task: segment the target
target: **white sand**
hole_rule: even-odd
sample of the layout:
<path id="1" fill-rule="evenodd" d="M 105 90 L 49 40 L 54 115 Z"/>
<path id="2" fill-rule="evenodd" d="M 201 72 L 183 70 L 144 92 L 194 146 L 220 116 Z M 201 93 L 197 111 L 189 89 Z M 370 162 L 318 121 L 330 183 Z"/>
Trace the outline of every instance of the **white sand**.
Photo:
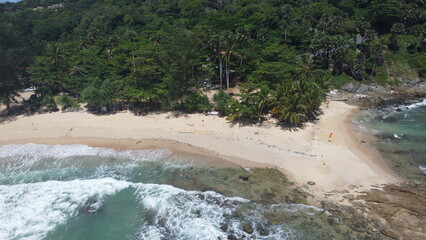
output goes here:
<path id="1" fill-rule="evenodd" d="M 119 145 L 119 139 L 131 139 L 135 142 L 146 139 L 160 139 L 177 141 L 215 152 L 224 158 L 246 167 L 265 166 L 275 166 L 289 176 L 290 180 L 295 181 L 299 186 L 311 181 L 317 183 L 310 189 L 315 195 L 334 190 L 352 189 L 354 186 L 367 188 L 376 185 L 400 182 L 400 178 L 393 173 L 381 160 L 379 155 L 373 150 L 367 147 L 371 141 L 367 135 L 357 134 L 352 125 L 350 119 L 357 108 L 341 102 L 332 102 L 329 107 L 323 107 L 324 114 L 320 116 L 320 120 L 314 124 L 310 123 L 303 129 L 293 131 L 281 129 L 272 124 L 268 126 L 246 126 L 232 125 L 224 118 L 199 114 L 190 115 L 176 118 L 169 113 L 139 117 L 129 112 L 98 116 L 85 112 L 54 113 L 40 114 L 32 116 L 20 116 L 0 125 L 0 144 L 35 142 L 40 142 L 64 144 L 71 142 L 90 143 L 90 138 L 115 139 Z M 332 142 L 328 142 L 329 131 L 333 131 L 333 137 Z M 368 143 L 359 143 L 362 139 Z M 96 145 L 103 145 L 98 141 Z"/>

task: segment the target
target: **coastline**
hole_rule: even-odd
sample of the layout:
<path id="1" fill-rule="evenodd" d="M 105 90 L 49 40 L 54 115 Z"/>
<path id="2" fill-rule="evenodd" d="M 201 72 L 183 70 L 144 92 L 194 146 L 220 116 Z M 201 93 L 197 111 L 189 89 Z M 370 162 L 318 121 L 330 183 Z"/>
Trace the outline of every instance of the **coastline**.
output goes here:
<path id="1" fill-rule="evenodd" d="M 0 145 L 32 143 L 47 144 L 84 144 L 95 147 L 105 147 L 119 150 L 151 148 L 165 148 L 184 153 L 211 156 L 208 166 L 240 166 L 249 168 L 260 167 L 274 167 L 281 171 L 300 187 L 312 181 L 315 186 L 309 186 L 308 191 L 318 198 L 311 203 L 318 206 L 318 201 L 325 198 L 343 201 L 341 194 L 331 196 L 330 192 L 343 191 L 353 194 L 387 184 L 399 183 L 403 181 L 382 161 L 378 152 L 371 148 L 372 137 L 362 133 L 357 133 L 353 127 L 352 118 L 359 109 L 342 102 L 333 101 L 329 107 L 322 106 L 323 113 L 315 123 L 309 123 L 303 128 L 292 131 L 278 127 L 273 122 L 267 122 L 260 126 L 246 126 L 232 125 L 223 118 L 199 114 L 185 115 L 177 117 L 170 113 L 155 114 L 139 117 L 128 112 L 97 116 L 83 111 L 75 112 L 38 114 L 31 116 L 19 116 L 0 125 Z M 332 141 L 327 141 L 330 130 L 334 133 Z"/>

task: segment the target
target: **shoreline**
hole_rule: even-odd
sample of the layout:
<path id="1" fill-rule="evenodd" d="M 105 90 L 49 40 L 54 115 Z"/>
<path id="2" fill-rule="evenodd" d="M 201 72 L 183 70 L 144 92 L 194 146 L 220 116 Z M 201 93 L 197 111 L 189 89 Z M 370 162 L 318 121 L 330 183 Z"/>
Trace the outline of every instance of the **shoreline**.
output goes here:
<path id="1" fill-rule="evenodd" d="M 57 145 L 84 145 L 95 148 L 104 148 L 113 149 L 117 151 L 135 150 L 154 149 L 163 149 L 170 150 L 172 153 L 180 155 L 189 155 L 201 158 L 196 161 L 196 166 L 205 167 L 213 167 L 224 168 L 228 167 L 235 168 L 239 168 L 242 166 L 232 160 L 225 158 L 218 153 L 213 151 L 177 141 L 164 139 L 142 139 L 138 140 L 129 138 L 114 139 L 110 138 L 90 137 L 58 137 L 56 138 L 36 138 L 24 139 L 9 141 L 0 141 L 0 146 L 9 145 L 33 144 L 50 145 L 50 146 Z M 251 168 L 261 167 L 259 168 L 268 167 L 272 166 L 260 165 L 252 162 Z"/>
<path id="2" fill-rule="evenodd" d="M 173 151 L 191 154 L 197 154 L 214 159 L 206 165 L 211 166 L 238 166 L 251 168 L 260 167 L 276 168 L 299 186 L 303 186 L 310 182 L 314 182 L 307 190 L 316 197 L 312 202 L 315 206 L 323 199 L 342 201 L 342 194 L 330 194 L 330 192 L 343 191 L 354 194 L 383 185 L 404 182 L 382 160 L 377 150 L 367 147 L 373 140 L 373 136 L 369 136 L 365 133 L 357 133 L 351 120 L 360 108 L 340 102 L 333 101 L 329 107 L 322 106 L 323 113 L 315 123 L 308 123 L 304 128 L 293 131 L 282 129 L 269 121 L 259 126 L 244 126 L 234 125 L 219 117 L 194 114 L 176 117 L 171 113 L 153 114 L 141 117 L 128 112 L 97 116 L 83 111 L 75 112 L 37 114 L 32 116 L 19 116 L 0 125 L 0 145 L 29 143 L 50 144 L 84 144 L 95 147 L 106 147 L 118 150 L 152 148 L 167 148 Z M 328 142 L 328 135 L 331 130 L 334 134 L 332 141 Z"/>

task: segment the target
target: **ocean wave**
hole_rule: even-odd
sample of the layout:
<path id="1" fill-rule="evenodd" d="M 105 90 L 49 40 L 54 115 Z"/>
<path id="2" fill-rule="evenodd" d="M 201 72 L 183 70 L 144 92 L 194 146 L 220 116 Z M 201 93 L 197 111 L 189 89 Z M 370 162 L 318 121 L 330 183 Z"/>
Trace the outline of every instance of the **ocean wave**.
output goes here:
<path id="1" fill-rule="evenodd" d="M 411 104 L 407 106 L 404 106 L 409 110 L 415 109 L 422 106 L 426 106 L 426 99 L 424 99 L 420 102 L 416 102 Z"/>
<path id="2" fill-rule="evenodd" d="M 131 163 L 151 161 L 157 161 L 165 158 L 171 155 L 171 151 L 164 149 L 131 150 L 119 151 L 113 149 L 92 147 L 85 145 L 52 145 L 30 144 L 25 144 L 21 145 L 10 145 L 0 146 L 0 179 L 2 174 L 23 174 L 27 173 L 31 170 L 51 168 L 63 169 L 75 167 L 80 167 L 85 164 L 88 164 L 87 158 L 95 158 L 108 159 L 116 162 L 117 169 L 122 161 L 127 161 L 126 166 L 122 166 L 122 171 L 132 167 Z M 115 160 L 123 160 L 120 162 Z M 100 177 L 104 176 L 100 173 Z"/>
<path id="3" fill-rule="evenodd" d="M 53 181 L 5 186 L 0 186 L 0 239 L 10 240 L 14 239 L 31 240 L 38 240 L 44 238 L 59 226 L 66 224 L 69 219 L 80 214 L 95 213 L 101 209 L 107 198 L 129 188 L 133 189 L 135 199 L 139 202 L 145 213 L 141 215 L 140 227 L 136 235 L 130 237 L 134 239 L 216 239 L 220 237 L 225 240 L 230 233 L 238 237 L 244 236 L 254 236 L 258 239 L 286 239 L 297 234 L 294 230 L 283 224 L 271 225 L 263 218 L 262 211 L 268 211 L 261 206 L 239 197 L 227 197 L 215 192 L 186 191 L 169 185 L 134 183 L 108 178 L 102 179 L 78 180 L 65 182 Z M 249 234 L 243 230 L 243 223 L 251 223 L 255 232 Z M 260 225 L 266 229 L 269 235 L 263 236 L 259 231 Z M 223 225 L 227 225 L 227 230 L 223 231 Z M 283 208 L 286 212 L 291 210 Z M 246 208 L 252 209 L 247 212 Z"/>
<path id="4" fill-rule="evenodd" d="M 144 207 L 150 212 L 150 216 L 139 229 L 136 239 L 228 239 L 229 234 L 238 238 L 243 237 L 259 239 L 293 239 L 297 237 L 303 237 L 296 230 L 284 223 L 278 223 L 271 225 L 265 217 L 265 214 L 294 213 L 298 214 L 302 212 L 307 215 L 314 215 L 320 213 L 330 214 L 324 210 L 311 206 L 300 204 L 283 204 L 268 206 L 260 205 L 245 199 L 236 197 L 227 197 L 215 192 L 186 191 L 170 186 L 151 184 L 137 185 L 136 196 Z M 249 233 L 244 230 L 246 223 L 252 227 L 253 232 Z"/>
<path id="5" fill-rule="evenodd" d="M 426 174 L 426 166 L 422 166 L 420 165 L 418 166 L 421 171 L 422 171 L 425 176 Z"/>
<path id="6" fill-rule="evenodd" d="M 70 145 L 51 145 L 35 144 L 29 143 L 31 144 L 13 145 L 15 144 L 0 146 L 0 158 L 16 157 L 18 156 L 27 160 L 49 158 L 64 159 L 72 157 L 88 156 L 105 157 L 127 158 L 128 159 L 143 161 L 157 160 L 171 154 L 170 150 L 164 149 L 129 150 L 119 151 L 113 149 L 96 147 L 92 147 L 85 145 L 76 144 Z"/>
<path id="7" fill-rule="evenodd" d="M 109 209 L 109 205 L 103 203 L 115 196 L 129 198 L 144 211 L 140 216 L 137 233 L 125 238 L 132 239 L 216 239 L 220 237 L 225 240 L 231 234 L 238 238 L 245 236 L 261 239 L 291 239 L 298 235 L 297 231 L 282 222 L 272 225 L 265 218 L 266 211 L 272 214 L 279 212 L 295 213 L 299 211 L 312 215 L 323 212 L 319 209 L 303 205 L 277 205 L 272 208 L 254 203 L 246 199 L 237 197 L 227 197 L 215 192 L 188 191 L 164 184 L 133 183 L 125 176 L 142 173 L 134 170 L 146 159 L 154 161 L 168 155 L 168 151 L 152 152 L 148 150 L 130 154 L 137 157 L 130 161 L 102 160 L 94 163 L 90 160 L 97 157 L 120 158 L 126 154 L 115 150 L 100 148 L 91 148 L 84 145 L 52 146 L 32 144 L 25 145 L 11 145 L 0 147 L 0 183 L 5 176 L 16 179 L 0 186 L 0 239 L 10 240 L 14 239 L 35 240 L 46 238 L 50 233 L 55 234 L 57 229 L 67 226 L 69 220 L 73 218 L 79 219 L 86 213 L 103 213 L 108 211 L 97 211 L 102 208 Z M 173 163 L 152 169 L 157 175 L 166 168 L 175 167 Z M 244 224 L 250 224 L 253 228 L 253 233 L 244 232 Z M 22 179 L 38 179 L 34 182 L 28 182 L 22 183 Z M 81 179 L 66 179 L 67 174 Z M 157 163 L 148 162 L 143 164 L 158 166 Z M 89 170 L 90 179 L 86 177 Z M 147 172 L 152 172 L 148 167 Z"/>
<path id="8" fill-rule="evenodd" d="M 225 216 L 230 216 L 239 204 L 250 202 L 241 198 L 229 198 L 214 192 L 185 191 L 171 186 L 152 184 L 139 184 L 136 192 L 136 196 L 144 207 L 148 209 L 151 213 L 150 219 L 144 222 L 139 231 L 137 238 L 140 239 L 216 239 L 220 236 L 226 238 L 225 234 L 220 228 L 221 224 L 225 223 Z"/>
<path id="9" fill-rule="evenodd" d="M 36 240 L 44 238 L 48 233 L 60 224 L 64 224 L 69 218 L 78 214 L 80 209 L 85 206 L 89 208 L 90 211 L 94 211 L 101 206 L 104 197 L 116 193 L 132 185 L 127 182 L 114 180 L 110 178 L 105 179 L 85 180 L 76 180 L 67 182 L 53 181 L 6 186 L 0 184 L 0 239 L 8 240 L 9 239 Z"/>

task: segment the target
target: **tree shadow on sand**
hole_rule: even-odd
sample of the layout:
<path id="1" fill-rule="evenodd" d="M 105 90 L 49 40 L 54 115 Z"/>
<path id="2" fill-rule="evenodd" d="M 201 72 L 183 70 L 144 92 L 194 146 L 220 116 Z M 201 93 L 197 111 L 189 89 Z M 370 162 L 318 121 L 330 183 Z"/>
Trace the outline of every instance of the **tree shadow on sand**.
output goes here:
<path id="1" fill-rule="evenodd" d="M 319 120 L 319 116 L 323 115 L 323 110 L 319 110 L 305 122 L 298 125 L 290 124 L 291 123 L 281 121 L 273 122 L 265 118 L 257 119 L 259 120 L 249 119 L 241 119 L 234 121 L 230 122 L 230 126 L 233 127 L 237 126 L 240 127 L 250 126 L 254 127 L 255 126 L 260 127 L 271 128 L 272 126 L 277 127 L 284 131 L 297 132 L 297 131 L 305 129 L 307 125 L 305 124 L 310 123 L 317 124 Z"/>
<path id="2" fill-rule="evenodd" d="M 11 105 L 9 109 L 5 109 L 1 111 L 0 112 L 0 125 L 2 124 L 6 124 L 17 120 L 19 116 L 29 116 L 33 114 L 31 111 L 31 109 L 30 105 L 26 103 L 22 103 L 22 104 Z"/>

